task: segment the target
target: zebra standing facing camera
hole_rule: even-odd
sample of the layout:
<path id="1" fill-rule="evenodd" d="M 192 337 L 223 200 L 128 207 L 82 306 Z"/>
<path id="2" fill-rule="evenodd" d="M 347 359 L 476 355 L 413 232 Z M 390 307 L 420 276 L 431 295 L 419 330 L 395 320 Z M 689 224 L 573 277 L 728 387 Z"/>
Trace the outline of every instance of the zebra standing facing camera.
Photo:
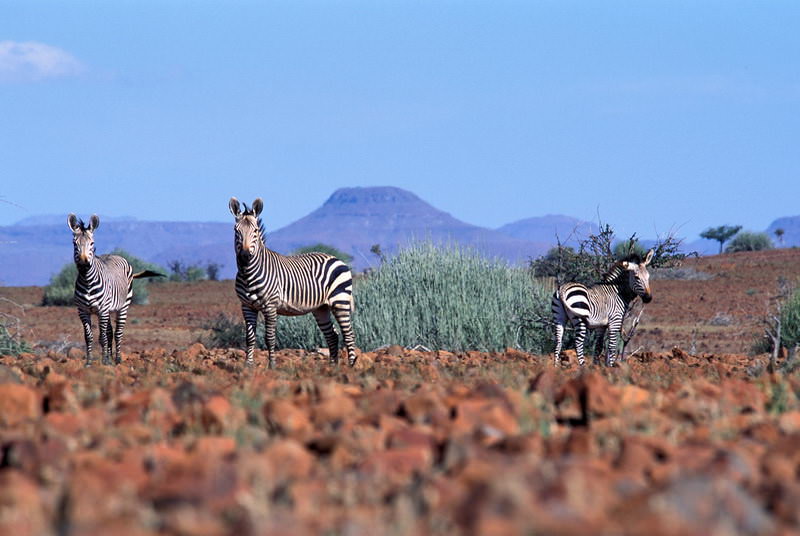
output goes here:
<path id="1" fill-rule="evenodd" d="M 265 233 L 260 217 L 263 207 L 263 201 L 258 197 L 249 209 L 245 203 L 243 212 L 238 200 L 233 196 L 228 205 L 235 219 L 235 248 L 237 264 L 236 291 L 241 302 L 246 331 L 246 360 L 248 367 L 254 364 L 253 356 L 256 339 L 256 326 L 259 312 L 263 313 L 265 321 L 265 337 L 268 349 L 269 368 L 275 367 L 275 356 L 277 315 L 294 316 L 312 313 L 328 344 L 330 364 L 338 363 L 339 342 L 331 320 L 331 312 L 341 328 L 350 367 L 356 363 L 355 342 L 351 316 L 354 309 L 351 271 L 341 260 L 324 253 L 313 253 L 285 256 L 266 248 Z"/>
<path id="2" fill-rule="evenodd" d="M 603 332 L 608 331 L 608 351 L 606 361 L 606 366 L 613 366 L 616 354 L 617 344 L 626 311 L 638 295 L 645 304 L 652 300 L 647 266 L 652 260 L 654 252 L 651 248 L 643 261 L 639 256 L 634 254 L 621 261 L 615 262 L 603 277 L 601 283 L 588 287 L 579 283 L 567 283 L 560 285 L 552 297 L 552 309 L 555 328 L 556 346 L 554 355 L 555 365 L 559 367 L 563 334 L 568 320 L 572 323 L 576 330 L 576 352 L 579 365 L 584 367 L 584 341 L 589 328 L 602 330 L 598 347 L 601 348 Z"/>
<path id="3" fill-rule="evenodd" d="M 91 314 L 97 314 L 99 323 L 99 331 L 103 364 L 110 364 L 113 355 L 111 343 L 115 342 L 116 350 L 115 364 L 119 364 L 121 360 L 120 349 L 129 306 L 133 295 L 133 278 L 158 277 L 164 275 L 147 270 L 134 274 L 130 265 L 126 259 L 117 255 L 95 255 L 94 232 L 99 226 L 99 217 L 93 214 L 88 225 L 73 214 L 68 215 L 68 224 L 73 233 L 74 261 L 78 271 L 75 286 L 74 300 L 84 329 L 86 348 L 86 366 L 91 365 L 93 338 L 91 323 Z M 112 327 L 111 314 L 116 314 L 116 328 Z"/>

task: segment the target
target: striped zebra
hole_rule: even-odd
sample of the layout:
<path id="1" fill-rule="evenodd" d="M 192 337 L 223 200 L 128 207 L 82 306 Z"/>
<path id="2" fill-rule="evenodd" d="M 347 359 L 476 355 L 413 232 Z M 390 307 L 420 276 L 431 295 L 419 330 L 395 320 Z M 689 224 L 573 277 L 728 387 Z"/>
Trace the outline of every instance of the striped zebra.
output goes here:
<path id="1" fill-rule="evenodd" d="M 256 326 L 259 312 L 263 312 L 270 368 L 275 367 L 275 356 L 277 315 L 294 316 L 312 313 L 328 345 L 330 364 L 338 363 L 339 341 L 331 320 L 331 312 L 339 324 L 347 351 L 349 366 L 356 363 L 355 340 L 351 320 L 354 304 L 352 292 L 352 276 L 348 267 L 340 260 L 328 254 L 318 253 L 285 256 L 266 248 L 265 233 L 260 217 L 263 207 L 263 201 L 258 197 L 249 209 L 245 203 L 243 212 L 238 201 L 234 196 L 228 204 L 235 219 L 235 248 L 237 264 L 236 291 L 241 302 L 246 331 L 246 363 L 252 367 L 256 335 Z"/>
<path id="2" fill-rule="evenodd" d="M 119 364 L 121 359 L 120 351 L 127 314 L 133 293 L 133 279 L 138 278 L 164 276 L 148 270 L 134 274 L 127 260 L 118 255 L 95 255 L 94 232 L 99 226 L 99 218 L 93 214 L 88 225 L 73 214 L 68 215 L 68 224 L 73 233 L 74 261 L 78 271 L 75 286 L 74 300 L 84 329 L 86 348 L 86 366 L 91 365 L 93 338 L 91 320 L 91 314 L 97 314 L 99 322 L 99 331 L 103 364 L 110 364 L 113 354 L 110 343 L 115 342 L 116 350 L 115 364 Z M 115 322 L 116 326 L 112 326 L 111 317 L 112 313 L 116 314 Z"/>
<path id="3" fill-rule="evenodd" d="M 609 336 L 606 366 L 613 366 L 624 316 L 630 305 L 638 295 L 644 303 L 649 303 L 652 299 L 647 268 L 655 252 L 651 249 L 643 260 L 635 254 L 613 264 L 609 271 L 603 277 L 601 283 L 590 287 L 577 283 L 567 283 L 560 285 L 552 297 L 552 309 L 555 328 L 556 345 L 554 357 L 556 366 L 560 366 L 560 357 L 564 330 L 569 320 L 576 329 L 576 349 L 579 366 L 585 366 L 584 343 L 588 328 L 598 330 L 597 355 L 602 351 L 603 338 L 607 330 Z"/>

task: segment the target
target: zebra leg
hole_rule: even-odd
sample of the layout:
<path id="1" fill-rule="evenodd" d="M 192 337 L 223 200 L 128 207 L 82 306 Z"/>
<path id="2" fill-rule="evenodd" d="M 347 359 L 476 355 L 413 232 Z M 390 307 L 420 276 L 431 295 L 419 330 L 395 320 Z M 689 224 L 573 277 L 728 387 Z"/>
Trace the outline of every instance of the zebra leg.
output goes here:
<path id="1" fill-rule="evenodd" d="M 274 307 L 270 307 L 264 310 L 265 326 L 265 339 L 268 350 L 268 359 L 269 357 L 268 365 L 270 369 L 275 368 L 276 329 L 277 323 L 277 309 Z"/>
<path id="2" fill-rule="evenodd" d="M 335 301 L 333 304 L 333 314 L 339 324 L 347 351 L 348 359 L 348 365 L 351 367 L 355 365 L 357 358 L 355 351 L 355 338 L 352 326 L 352 318 L 351 314 L 352 308 L 352 301 Z"/>
<path id="3" fill-rule="evenodd" d="M 603 353 L 604 347 L 604 341 L 606 333 L 606 327 L 596 328 L 595 333 L 597 338 L 595 348 L 595 352 L 593 358 L 593 365 L 600 365 L 600 357 Z"/>
<path id="4" fill-rule="evenodd" d="M 609 323 L 608 330 L 609 336 L 608 351 L 606 361 L 606 366 L 613 368 L 616 356 L 618 341 L 620 337 L 622 318 L 613 320 Z"/>
<path id="5" fill-rule="evenodd" d="M 581 367 L 585 366 L 584 348 L 584 344 L 588 329 L 587 322 L 581 318 L 576 318 L 575 329 L 576 327 L 576 350 L 578 363 Z"/>
<path id="6" fill-rule="evenodd" d="M 110 342 L 108 341 L 110 330 L 109 326 L 110 320 L 110 314 L 107 312 L 103 312 L 99 314 L 99 330 L 102 353 L 102 364 L 106 365 L 111 364 L 108 355 Z"/>
<path id="7" fill-rule="evenodd" d="M 254 360 L 253 355 L 256 342 L 256 328 L 258 317 L 258 311 L 243 305 L 242 310 L 245 324 L 246 340 L 246 365 L 250 367 L 254 366 Z"/>
<path id="8" fill-rule="evenodd" d="M 330 307 L 324 306 L 317 309 L 312 312 L 319 327 L 324 336 L 327 345 L 329 350 L 329 360 L 330 364 L 334 364 L 338 362 L 339 343 L 338 336 L 335 331 L 331 320 Z"/>
<path id="9" fill-rule="evenodd" d="M 93 337 L 91 323 L 91 316 L 89 312 L 79 311 L 79 316 L 83 325 L 86 348 L 86 359 L 85 366 L 90 366 L 92 359 L 92 355 Z"/>
<path id="10" fill-rule="evenodd" d="M 120 352 L 127 316 L 127 307 L 117 313 L 116 323 L 114 335 L 114 339 L 116 352 L 115 363 L 120 365 L 121 361 L 121 352 Z"/>
<path id="11" fill-rule="evenodd" d="M 567 318 L 561 301 L 554 296 L 552 303 L 552 309 L 554 317 L 555 342 L 554 359 L 554 365 L 558 368 L 561 364 L 560 355 L 562 348 L 563 336 Z"/>
<path id="12" fill-rule="evenodd" d="M 114 338 L 114 326 L 109 315 L 109 320 L 107 330 L 107 340 L 108 348 L 107 346 L 108 361 L 109 365 L 113 360 Z"/>

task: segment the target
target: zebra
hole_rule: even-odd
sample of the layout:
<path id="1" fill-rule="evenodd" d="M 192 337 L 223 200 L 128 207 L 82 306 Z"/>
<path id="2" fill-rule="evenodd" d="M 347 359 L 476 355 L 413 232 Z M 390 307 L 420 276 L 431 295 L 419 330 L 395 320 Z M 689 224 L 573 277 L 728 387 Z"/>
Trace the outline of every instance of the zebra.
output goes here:
<path id="1" fill-rule="evenodd" d="M 71 213 L 68 216 L 68 224 L 73 233 L 74 260 L 78 272 L 75 284 L 74 301 L 83 326 L 86 346 L 86 367 L 91 366 L 93 338 L 91 322 L 91 314 L 97 314 L 99 323 L 99 331 L 103 364 L 110 364 L 113 354 L 110 343 L 115 342 L 116 350 L 115 364 L 119 364 L 121 360 L 120 349 L 129 306 L 133 295 L 133 279 L 137 278 L 156 277 L 164 275 L 147 270 L 135 274 L 126 259 L 117 255 L 95 255 L 94 233 L 100 222 L 97 215 L 92 215 L 88 225 Z M 112 327 L 111 314 L 116 313 L 116 328 Z"/>
<path id="2" fill-rule="evenodd" d="M 347 352 L 349 366 L 356 363 L 355 340 L 351 318 L 354 307 L 351 271 L 345 263 L 333 256 L 319 252 L 285 256 L 266 248 L 264 228 L 260 217 L 264 202 L 258 197 L 249 209 L 245 203 L 243 212 L 238 200 L 233 196 L 228 205 L 235 219 L 234 240 L 237 265 L 236 292 L 240 300 L 246 331 L 246 364 L 253 367 L 253 356 L 256 339 L 256 326 L 259 312 L 263 312 L 270 369 L 275 367 L 275 356 L 277 315 L 294 316 L 312 313 L 328 345 L 330 364 L 338 364 L 339 340 L 331 322 L 331 313 L 340 326 Z"/>
<path id="3" fill-rule="evenodd" d="M 569 319 L 576 329 L 576 349 L 579 366 L 585 366 L 584 341 L 589 327 L 598 331 L 597 355 L 602 351 L 603 338 L 607 330 L 609 336 L 606 366 L 613 366 L 619 337 L 625 313 L 638 295 L 644 303 L 649 303 L 652 299 L 647 266 L 652 260 L 654 252 L 651 248 L 643 260 L 639 255 L 633 254 L 620 261 L 614 263 L 603 277 L 601 283 L 590 287 L 577 283 L 566 283 L 559 286 L 553 295 L 552 304 L 556 343 L 554 358 L 556 366 L 560 366 L 563 333 Z"/>

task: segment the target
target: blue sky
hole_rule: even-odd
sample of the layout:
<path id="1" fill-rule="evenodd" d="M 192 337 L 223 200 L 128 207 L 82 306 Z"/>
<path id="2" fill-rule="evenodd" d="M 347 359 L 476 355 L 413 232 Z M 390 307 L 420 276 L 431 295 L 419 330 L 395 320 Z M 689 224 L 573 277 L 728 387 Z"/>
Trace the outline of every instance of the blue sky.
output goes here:
<path id="1" fill-rule="evenodd" d="M 612 223 L 620 233 L 649 236 L 675 228 L 691 239 L 708 226 L 734 222 L 761 231 L 776 217 L 800 214 L 800 2 L 566 2 L 300 2 L 41 2 L 0 2 L 0 197 L 0 225 L 39 213 L 130 215 L 143 219 L 228 221 L 227 199 L 264 197 L 267 229 L 279 228 L 316 208 L 339 186 L 392 185 L 406 188 L 464 221 L 494 227 L 526 217 L 557 213 Z"/>

